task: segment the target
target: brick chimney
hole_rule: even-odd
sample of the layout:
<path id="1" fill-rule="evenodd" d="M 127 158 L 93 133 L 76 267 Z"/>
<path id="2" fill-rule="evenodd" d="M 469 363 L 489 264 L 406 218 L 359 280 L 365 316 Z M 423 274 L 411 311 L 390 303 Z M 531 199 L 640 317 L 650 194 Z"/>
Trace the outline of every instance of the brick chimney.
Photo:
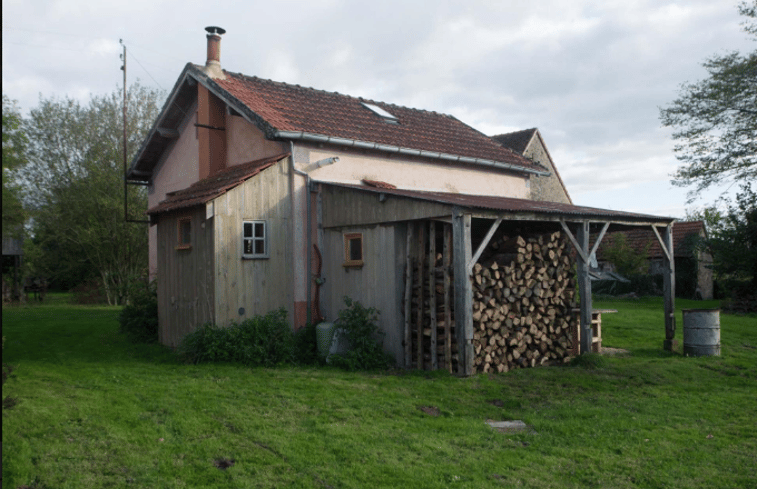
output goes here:
<path id="1" fill-rule="evenodd" d="M 221 35 L 225 34 L 225 29 L 215 26 L 209 26 L 204 29 L 208 32 L 207 36 L 207 58 L 204 70 L 207 75 L 212 78 L 217 78 L 224 79 L 226 78 L 221 68 L 220 61 L 220 53 Z"/>

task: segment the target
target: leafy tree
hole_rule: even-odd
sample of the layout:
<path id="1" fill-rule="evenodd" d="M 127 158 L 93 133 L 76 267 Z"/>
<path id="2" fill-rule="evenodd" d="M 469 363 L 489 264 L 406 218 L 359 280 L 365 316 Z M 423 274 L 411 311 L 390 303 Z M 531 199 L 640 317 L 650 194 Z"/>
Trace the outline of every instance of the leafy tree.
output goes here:
<path id="1" fill-rule="evenodd" d="M 690 200 L 694 200 L 699 192 L 713 185 L 731 182 L 743 184 L 757 178 L 757 50 L 743 55 L 738 52 L 708 58 L 703 64 L 710 77 L 694 83 L 684 83 L 681 87 L 678 98 L 669 107 L 660 109 L 660 117 L 663 125 L 674 129 L 673 137 L 677 142 L 675 149 L 676 157 L 683 163 L 673 176 L 673 184 L 679 186 L 697 186 L 689 195 Z M 743 1 L 739 6 L 739 13 L 748 19 L 742 23 L 744 31 L 757 38 L 757 0 L 753 0 L 751 4 Z"/>
<path id="2" fill-rule="evenodd" d="M 28 162 L 16 171 L 22 190 L 22 199 L 33 220 L 29 257 L 31 266 L 57 283 L 70 287 L 84 280 L 97 280 L 103 288 L 109 303 L 118 304 L 124 302 L 129 277 L 138 276 L 147 266 L 147 226 L 125 222 L 123 203 L 123 136 L 122 93 L 117 90 L 108 95 L 92 96 L 86 106 L 73 99 L 40 98 L 39 106 L 33 109 L 23 126 L 29 139 Z M 160 92 L 137 84 L 129 88 L 127 119 L 129 158 L 135 153 L 157 115 Z M 130 218 L 143 218 L 141 213 L 146 206 L 146 193 L 144 188 L 129 187 Z"/>
<path id="3" fill-rule="evenodd" d="M 614 265 L 616 272 L 625 277 L 629 277 L 647 274 L 649 266 L 648 259 L 648 253 L 652 243 L 648 243 L 642 251 L 637 251 L 629 245 L 626 235 L 622 233 L 616 233 L 607 238 L 608 242 L 603 252 L 605 259 Z"/>
<path id="4" fill-rule="evenodd" d="M 703 219 L 708 227 L 708 239 L 702 243 L 713 257 L 713 268 L 717 279 L 728 288 L 744 289 L 752 292 L 757 290 L 757 194 L 752 188 L 750 183 L 746 183 L 736 197 L 736 202 L 728 201 L 725 210 L 709 207 L 702 210 L 688 213 L 687 217 Z"/>
<path id="5" fill-rule="evenodd" d="M 11 171 L 25 163 L 25 152 L 27 144 L 27 138 L 21 127 L 22 120 L 15 103 L 3 94 L 2 103 L 2 228 L 5 233 L 11 236 L 13 232 L 20 232 L 25 217 L 18 194 L 19 190 L 13 179 Z"/>

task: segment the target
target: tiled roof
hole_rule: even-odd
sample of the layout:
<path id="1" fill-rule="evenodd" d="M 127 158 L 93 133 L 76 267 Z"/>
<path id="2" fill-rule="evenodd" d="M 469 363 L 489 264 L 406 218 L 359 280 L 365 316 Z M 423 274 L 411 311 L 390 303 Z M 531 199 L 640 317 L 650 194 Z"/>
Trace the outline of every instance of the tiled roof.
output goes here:
<path id="1" fill-rule="evenodd" d="M 504 134 L 492 136 L 493 139 L 504 146 L 509 148 L 521 154 L 525 151 L 528 145 L 537 130 L 535 127 L 531 129 L 528 129 Z"/>
<path id="2" fill-rule="evenodd" d="M 614 235 L 619 234 L 625 235 L 626 241 L 631 248 L 638 253 L 644 251 L 648 245 L 649 249 L 647 256 L 650 258 L 660 258 L 664 255 L 656 237 L 650 229 L 635 229 L 633 230 L 617 232 L 604 238 L 597 251 L 598 258 L 602 260 L 604 251 L 607 247 L 611 245 Z M 690 256 L 691 251 L 685 248 L 686 238 L 691 235 L 704 235 L 705 230 L 703 221 L 689 221 L 687 222 L 676 222 L 673 226 L 673 236 L 674 256 Z"/>
<path id="3" fill-rule="evenodd" d="M 210 78 L 200 66 L 188 63 L 177 81 L 152 128 L 129 166 L 127 178 L 133 181 L 150 181 L 152 173 L 173 141 L 172 131 L 177 131 L 196 100 L 196 83 L 201 83 L 262 130 L 268 139 L 317 141 L 356 147 L 472 164 L 480 164 L 487 167 L 547 175 L 549 171 L 449 115 L 415 109 L 309 88 L 224 71 L 226 79 Z M 363 104 L 372 104 L 397 118 L 392 123 Z"/>
<path id="4" fill-rule="evenodd" d="M 470 208 L 519 213 L 539 214 L 570 217 L 593 218 L 600 220 L 609 218 L 617 221 L 666 223 L 674 220 L 673 218 L 580 206 L 555 202 L 539 201 L 506 197 L 488 196 L 482 196 L 454 193 L 434 192 L 400 189 L 387 189 L 356 185 L 321 182 L 322 184 L 405 197 L 433 202 L 458 206 L 465 208 Z"/>
<path id="5" fill-rule="evenodd" d="M 416 150 L 495 161 L 520 168 L 538 171 L 546 171 L 543 167 L 498 144 L 485 135 L 449 115 L 415 109 L 309 88 L 228 72 L 226 80 L 212 79 L 214 83 L 248 108 L 256 117 L 258 124 L 263 125 L 269 138 L 277 132 L 300 132 Z M 395 116 L 398 123 L 389 122 L 362 104 L 372 104 Z"/>
<path id="6" fill-rule="evenodd" d="M 147 214 L 154 214 L 186 208 L 206 203 L 258 174 L 289 155 L 288 153 L 229 167 L 212 176 L 199 181 L 185 189 L 168 194 L 166 199 L 147 211 Z"/>

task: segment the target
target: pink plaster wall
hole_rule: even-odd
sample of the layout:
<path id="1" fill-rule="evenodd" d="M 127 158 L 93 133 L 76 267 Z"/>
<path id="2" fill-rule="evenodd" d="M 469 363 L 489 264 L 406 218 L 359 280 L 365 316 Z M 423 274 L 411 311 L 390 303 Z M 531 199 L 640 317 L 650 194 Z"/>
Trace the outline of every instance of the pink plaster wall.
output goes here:
<path id="1" fill-rule="evenodd" d="M 153 173 L 152 183 L 148 189 L 148 208 L 153 207 L 165 199 L 167 193 L 183 189 L 187 187 L 198 180 L 198 153 L 199 149 L 197 135 L 194 125 L 196 121 L 196 107 L 193 107 L 189 113 L 190 115 L 179 130 L 180 136 L 164 155 L 163 159 L 156 167 Z M 149 249 L 149 271 L 151 277 L 155 277 L 159 266 L 157 255 L 157 226 L 151 226 L 148 233 Z"/>
<path id="2" fill-rule="evenodd" d="M 309 163 L 333 156 L 339 156 L 340 162 L 310 171 L 311 177 L 318 180 L 338 183 L 359 184 L 364 179 L 383 181 L 394 185 L 402 189 L 408 189 L 492 196 L 501 196 L 526 199 L 530 198 L 530 190 L 527 184 L 529 177 L 464 164 L 427 161 L 406 158 L 394 155 L 386 157 L 368 156 L 355 151 L 345 151 L 339 148 L 329 150 L 318 148 L 310 148 L 309 155 Z M 307 171 L 307 165 L 301 166 Z"/>
<path id="3" fill-rule="evenodd" d="M 159 163 L 154 172 L 153 181 L 148 194 L 148 207 L 153 207 L 165 199 L 167 193 L 186 188 L 199 180 L 199 154 L 200 148 L 197 130 L 194 125 L 197 121 L 197 108 L 195 104 L 189 113 L 190 115 L 180 129 L 180 135 L 176 142 L 167 152 L 163 160 Z M 266 140 L 262 131 L 241 117 L 226 114 L 226 166 L 236 165 L 262 158 L 276 155 L 289 150 L 288 144 Z M 157 228 L 151 225 L 149 232 L 149 258 L 150 274 L 154 277 L 159 266 L 157 262 Z"/>
<path id="4" fill-rule="evenodd" d="M 289 150 L 289 145 L 285 143 L 267 140 L 262 132 L 255 126 L 249 123 L 241 117 L 228 114 L 226 115 L 227 155 L 227 166 L 237 165 L 258 159 L 277 155 Z"/>

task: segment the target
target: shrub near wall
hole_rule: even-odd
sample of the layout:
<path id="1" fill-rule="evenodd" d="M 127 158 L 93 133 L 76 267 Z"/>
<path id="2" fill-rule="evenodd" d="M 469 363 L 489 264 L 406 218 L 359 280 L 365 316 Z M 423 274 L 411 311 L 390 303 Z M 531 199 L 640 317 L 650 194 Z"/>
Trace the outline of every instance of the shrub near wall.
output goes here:
<path id="1" fill-rule="evenodd" d="M 344 297 L 346 308 L 340 311 L 336 326 L 345 332 L 350 349 L 342 354 L 334 354 L 329 357 L 332 364 L 346 370 L 368 370 L 385 369 L 392 363 L 392 359 L 383 350 L 380 340 L 384 337 L 377 325 L 379 311 L 373 307 L 366 308 L 358 301 L 353 300 L 348 297 Z"/>
<path id="2" fill-rule="evenodd" d="M 239 323 L 233 323 L 227 327 L 221 327 L 209 323 L 184 337 L 178 348 L 179 355 L 188 363 L 224 362 L 240 363 L 247 366 L 259 366 L 272 367 L 282 363 L 294 362 L 294 337 L 286 318 L 286 310 L 282 308 L 262 316 L 256 316 Z"/>

